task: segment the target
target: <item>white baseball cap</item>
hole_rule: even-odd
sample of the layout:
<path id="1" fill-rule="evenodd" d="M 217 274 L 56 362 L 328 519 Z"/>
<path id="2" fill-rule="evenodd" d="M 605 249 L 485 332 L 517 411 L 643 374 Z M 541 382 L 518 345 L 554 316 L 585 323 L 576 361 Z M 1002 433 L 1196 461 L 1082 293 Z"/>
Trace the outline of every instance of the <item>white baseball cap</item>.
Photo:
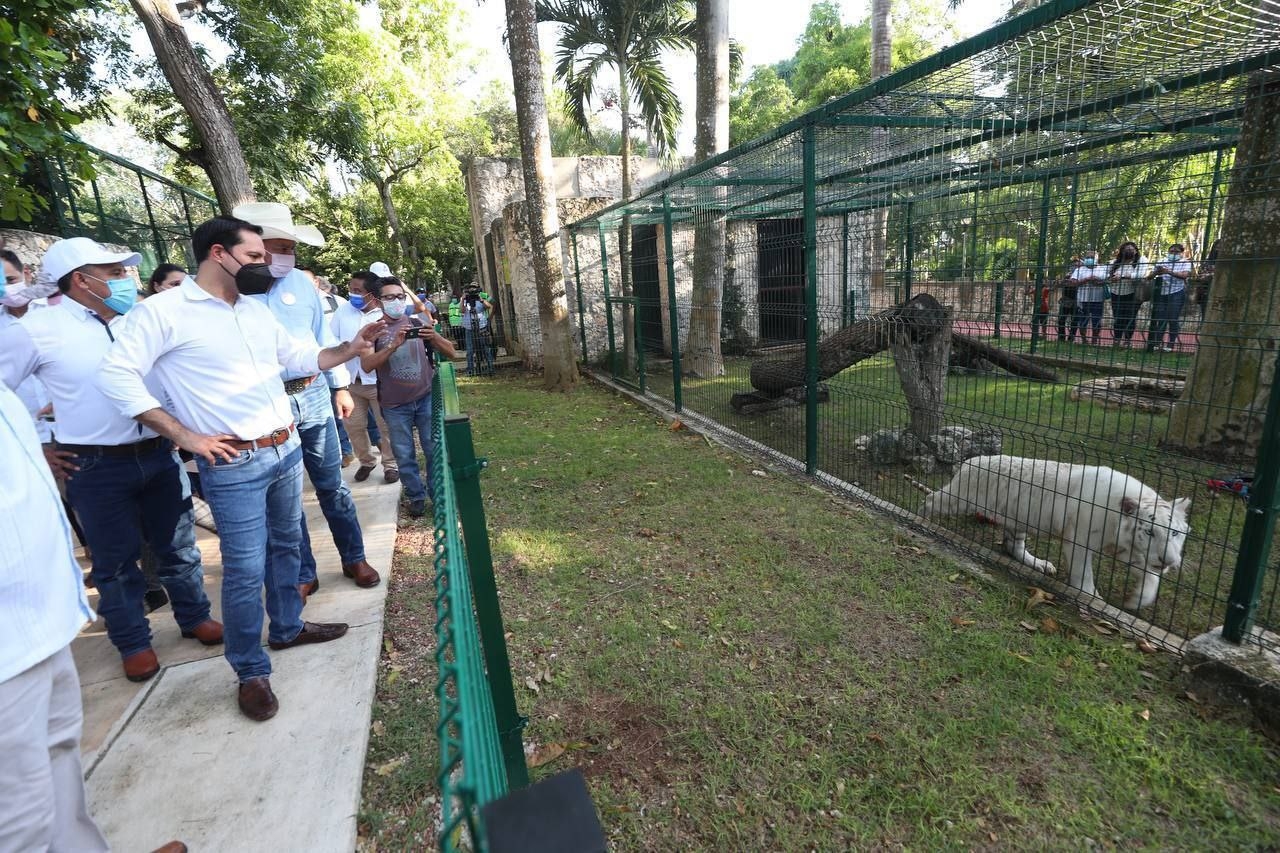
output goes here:
<path id="1" fill-rule="evenodd" d="M 234 217 L 247 221 L 263 229 L 262 239 L 283 239 L 319 247 L 325 245 L 325 239 L 319 230 L 313 226 L 295 224 L 289 207 L 281 203 L 271 202 L 254 202 L 237 205 L 232 212 Z"/>
<path id="2" fill-rule="evenodd" d="M 382 262 L 375 262 L 369 266 L 369 271 L 380 278 L 391 277 L 393 274 L 388 265 Z"/>
<path id="3" fill-rule="evenodd" d="M 45 282 L 56 282 L 69 273 L 87 265 L 102 266 L 120 264 L 129 267 L 137 267 L 141 262 L 141 254 L 127 250 L 123 253 L 110 250 L 105 246 L 89 238 L 77 237 L 60 240 L 53 244 L 44 254 L 41 263 L 40 281 Z"/>

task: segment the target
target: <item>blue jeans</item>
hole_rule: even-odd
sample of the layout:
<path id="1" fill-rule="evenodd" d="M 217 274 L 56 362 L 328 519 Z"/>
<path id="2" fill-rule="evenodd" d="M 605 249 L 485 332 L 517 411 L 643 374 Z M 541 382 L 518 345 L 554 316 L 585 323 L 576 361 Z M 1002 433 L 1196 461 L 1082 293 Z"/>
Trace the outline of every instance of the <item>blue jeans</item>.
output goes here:
<path id="1" fill-rule="evenodd" d="M 492 354 L 490 350 L 486 331 L 487 327 L 474 328 L 467 323 L 464 327 L 468 375 L 475 375 L 475 360 L 477 346 L 485 366 L 481 369 L 488 375 L 493 373 Z"/>
<path id="2" fill-rule="evenodd" d="M 425 500 L 429 495 L 434 501 L 434 490 L 431 478 L 433 469 L 432 406 L 432 396 L 428 394 L 421 399 L 395 407 L 382 406 L 383 417 L 390 433 L 390 442 L 400 473 L 400 478 L 406 498 L 410 501 Z M 426 480 L 425 485 L 418 465 L 413 433 L 415 426 L 424 455 L 426 467 Z"/>
<path id="3" fill-rule="evenodd" d="M 331 390 L 330 394 L 335 423 L 340 445 L 341 451 L 344 456 L 352 455 L 353 451 L 352 447 L 343 419 L 338 416 L 334 399 L 336 391 Z"/>
<path id="4" fill-rule="evenodd" d="M 1180 331 L 1180 318 L 1186 299 L 1186 289 L 1171 294 L 1154 296 L 1146 347 L 1150 349 L 1163 345 L 1166 329 L 1168 333 L 1168 341 L 1170 346 L 1176 345 Z"/>
<path id="5" fill-rule="evenodd" d="M 341 453 L 328 388 L 321 377 L 303 391 L 289 397 L 293 416 L 302 445 L 304 466 L 316 492 L 319 504 L 328 524 L 343 565 L 365 560 L 365 552 L 361 529 L 350 490 L 341 477 Z M 304 516 L 300 521 L 302 545 L 302 561 L 299 583 L 308 583 L 316 579 L 316 565 Z"/>
<path id="6" fill-rule="evenodd" d="M 1097 301 L 1093 302 L 1078 302 L 1076 316 L 1077 322 L 1073 322 L 1073 335 L 1078 325 L 1082 341 L 1091 328 L 1093 338 L 1099 338 L 1101 331 L 1104 309 L 1104 301 Z"/>
<path id="7" fill-rule="evenodd" d="M 210 602 L 204 591 L 201 558 L 195 542 L 190 484 L 173 450 L 158 449 L 136 456 L 79 455 L 74 462 L 81 467 L 67 483 L 68 500 L 76 512 L 92 555 L 92 575 L 99 594 L 98 610 L 106 623 L 108 636 L 123 657 L 146 650 L 151 646 L 151 633 L 142 602 L 147 584 L 138 562 L 144 539 L 156 556 L 157 574 L 173 605 L 174 616 L 182 630 L 190 630 L 210 618 Z"/>
<path id="8" fill-rule="evenodd" d="M 242 681 L 271 674 L 271 663 L 261 644 L 264 586 L 270 640 L 286 643 L 302 631 L 302 599 L 298 590 L 301 547 L 302 491 L 302 452 L 298 438 L 294 435 L 280 447 L 241 451 L 233 460 L 210 465 L 204 458 L 197 458 L 203 489 L 219 529 L 223 564 L 222 605 L 225 657 Z"/>

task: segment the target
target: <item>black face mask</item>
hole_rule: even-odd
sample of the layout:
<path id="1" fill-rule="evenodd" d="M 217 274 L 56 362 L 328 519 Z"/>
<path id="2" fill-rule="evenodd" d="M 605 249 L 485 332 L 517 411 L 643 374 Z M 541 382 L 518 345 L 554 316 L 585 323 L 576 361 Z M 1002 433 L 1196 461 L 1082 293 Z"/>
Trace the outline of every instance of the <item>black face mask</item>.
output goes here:
<path id="1" fill-rule="evenodd" d="M 268 264 L 264 263 L 241 264 L 241 266 L 234 274 L 235 283 L 238 291 L 245 295 L 259 295 L 267 293 L 275 281 Z"/>

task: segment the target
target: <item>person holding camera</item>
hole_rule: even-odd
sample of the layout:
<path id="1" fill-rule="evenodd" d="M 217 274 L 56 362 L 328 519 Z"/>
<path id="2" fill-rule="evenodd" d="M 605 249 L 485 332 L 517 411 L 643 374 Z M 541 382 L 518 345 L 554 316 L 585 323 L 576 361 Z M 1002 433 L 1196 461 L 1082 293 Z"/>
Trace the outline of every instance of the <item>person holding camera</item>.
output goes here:
<path id="1" fill-rule="evenodd" d="M 480 290 L 479 286 L 472 284 L 465 289 L 462 300 L 462 321 L 464 330 L 467 361 L 467 373 L 472 376 L 476 374 L 476 349 L 479 348 L 485 366 L 481 370 L 487 375 L 492 375 L 494 368 L 489 342 L 489 313 L 492 309 L 492 304 L 488 298 L 488 294 Z"/>
<path id="2" fill-rule="evenodd" d="M 451 360 L 455 354 L 453 345 L 421 317 L 406 315 L 408 292 L 399 278 L 386 277 L 378 280 L 367 292 L 366 299 L 382 312 L 387 325 L 374 343 L 374 352 L 361 357 L 361 369 L 369 373 L 376 372 L 379 400 L 411 517 L 425 516 L 428 495 L 434 500 L 431 477 L 433 459 L 431 386 L 435 370 L 432 350 Z M 426 464 L 426 483 L 418 466 L 413 434 L 416 427 Z"/>

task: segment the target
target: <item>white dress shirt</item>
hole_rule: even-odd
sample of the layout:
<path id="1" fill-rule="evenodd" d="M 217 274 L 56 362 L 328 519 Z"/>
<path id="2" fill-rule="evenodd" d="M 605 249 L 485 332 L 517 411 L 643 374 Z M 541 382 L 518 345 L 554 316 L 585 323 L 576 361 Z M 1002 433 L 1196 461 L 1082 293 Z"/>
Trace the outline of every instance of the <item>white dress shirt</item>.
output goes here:
<path id="1" fill-rule="evenodd" d="M 1077 303 L 1094 302 L 1101 302 L 1104 298 L 1104 288 L 1108 274 L 1108 269 L 1107 265 L 1088 267 L 1083 264 L 1072 272 L 1071 280 L 1079 283 L 1077 298 Z"/>
<path id="2" fill-rule="evenodd" d="M 1127 264 L 1122 263 L 1115 265 L 1114 273 L 1120 277 L 1109 284 L 1113 294 L 1117 296 L 1127 296 L 1135 294 L 1135 280 L 1145 278 L 1150 270 L 1148 259 L 1144 256 L 1139 256 L 1137 263 Z"/>
<path id="3" fill-rule="evenodd" d="M 10 679 L 68 646 L 85 623 L 95 619 L 85 594 L 81 569 L 74 558 L 70 529 L 57 490 L 25 407 L 10 389 L 0 385 L 0 512 L 0 683 Z"/>
<path id="4" fill-rule="evenodd" d="M 44 420 L 40 414 L 51 401 L 42 383 L 35 376 L 30 376 L 13 389 L 32 417 L 39 440 L 43 443 L 51 442 L 53 437 L 51 420 Z M 0 330 L 17 323 L 19 319 L 0 306 Z M 29 310 L 34 309 L 37 303 L 33 301 L 29 306 Z M 45 303 L 40 308 L 48 307 Z M 43 298 L 39 303 L 44 303 Z"/>
<path id="5" fill-rule="evenodd" d="M 342 343 L 334 336 L 319 293 L 306 275 L 300 270 L 294 269 L 286 276 L 277 280 L 266 294 L 250 296 L 250 300 L 266 305 L 288 333 L 301 343 L 326 348 Z M 348 386 L 350 379 L 344 363 L 326 371 L 326 381 L 332 389 Z M 315 375 L 315 370 L 301 375 L 292 370 L 286 370 L 285 380 Z"/>
<path id="6" fill-rule="evenodd" d="M 124 316 L 116 316 L 106 325 L 83 305 L 65 297 L 56 307 L 30 313 L 0 332 L 0 380 L 13 389 L 33 374 L 41 381 L 54 406 L 56 421 L 54 433 L 59 443 L 83 445 L 124 445 L 155 437 L 154 432 L 122 414 L 95 386 L 94 381 L 103 359 L 123 324 Z"/>
<path id="7" fill-rule="evenodd" d="M 244 440 L 258 439 L 292 423 L 291 409 L 280 372 L 309 376 L 318 373 L 319 347 L 291 337 L 262 302 L 241 296 L 232 305 L 210 294 L 188 276 L 181 285 L 146 299 L 130 312 L 99 373 L 98 387 L 128 418 L 163 406 L 142 380 L 150 371 L 163 385 L 177 420 L 184 426 L 201 434 L 230 434 Z"/>
<path id="8" fill-rule="evenodd" d="M 352 306 L 344 300 L 333 313 L 330 319 L 331 326 L 334 336 L 340 341 L 349 341 L 355 338 L 363 327 L 376 320 L 381 313 L 377 311 L 367 314 Z M 367 372 L 361 369 L 359 357 L 354 357 L 344 364 L 353 381 L 358 377 L 363 385 L 374 385 L 378 382 L 376 372 Z"/>

